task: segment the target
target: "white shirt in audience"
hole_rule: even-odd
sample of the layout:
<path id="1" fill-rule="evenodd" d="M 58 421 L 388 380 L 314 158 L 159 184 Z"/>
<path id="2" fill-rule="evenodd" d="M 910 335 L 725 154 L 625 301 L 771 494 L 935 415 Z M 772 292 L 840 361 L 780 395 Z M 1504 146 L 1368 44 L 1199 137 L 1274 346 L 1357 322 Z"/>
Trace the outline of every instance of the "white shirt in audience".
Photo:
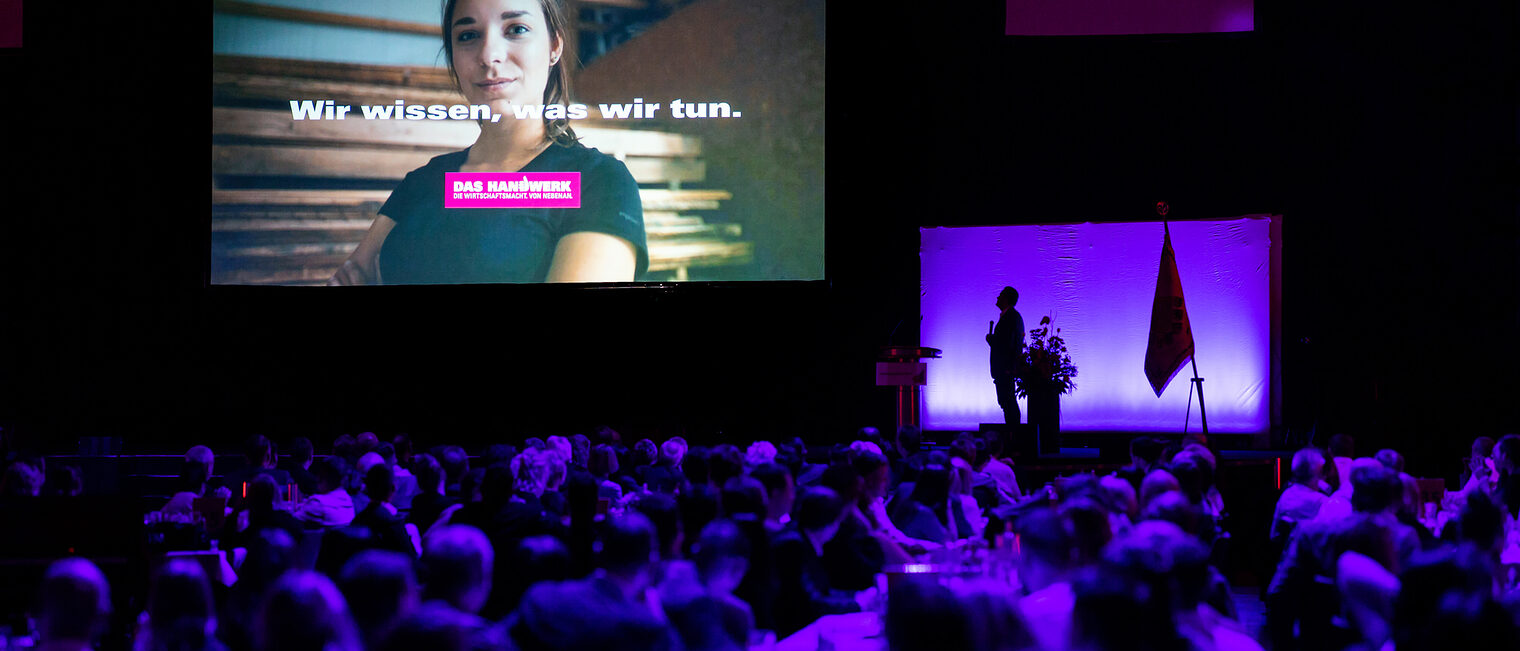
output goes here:
<path id="1" fill-rule="evenodd" d="M 354 520 L 356 513 L 352 498 L 344 489 L 340 488 L 331 492 L 310 496 L 297 507 L 293 514 L 299 519 L 325 526 L 346 526 Z"/>
<path id="2" fill-rule="evenodd" d="M 984 465 L 982 472 L 992 477 L 997 484 L 1001 492 L 1013 500 L 1023 497 L 1013 469 L 994 457 Z"/>
<path id="3" fill-rule="evenodd" d="M 1315 518 L 1328 498 L 1323 493 L 1302 484 L 1292 483 L 1279 498 L 1272 522 L 1271 539 L 1287 533 L 1285 523 L 1290 522 L 1295 525 Z"/>

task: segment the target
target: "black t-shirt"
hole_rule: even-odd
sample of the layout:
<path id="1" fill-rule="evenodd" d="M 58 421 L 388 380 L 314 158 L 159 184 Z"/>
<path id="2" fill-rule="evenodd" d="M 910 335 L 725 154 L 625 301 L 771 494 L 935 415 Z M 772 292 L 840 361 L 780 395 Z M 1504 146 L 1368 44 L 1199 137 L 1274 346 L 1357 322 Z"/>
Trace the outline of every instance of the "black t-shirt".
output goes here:
<path id="1" fill-rule="evenodd" d="M 1015 309 L 1009 309 L 1001 316 L 996 325 L 991 343 L 990 364 L 993 379 L 1009 380 L 1017 375 L 1023 359 L 1025 326 L 1021 316 Z"/>
<path id="2" fill-rule="evenodd" d="M 426 165 L 407 174 L 379 211 L 397 223 L 383 244 L 379 260 L 382 281 L 389 284 L 545 282 L 559 238 L 571 233 L 587 231 L 611 234 L 631 242 L 637 253 L 636 278 L 647 270 L 648 258 L 641 204 L 637 184 L 622 161 L 577 143 L 573 146 L 550 145 L 519 172 L 581 172 L 581 208 L 445 209 L 445 172 L 458 172 L 468 158 L 468 149 L 434 157 Z"/>

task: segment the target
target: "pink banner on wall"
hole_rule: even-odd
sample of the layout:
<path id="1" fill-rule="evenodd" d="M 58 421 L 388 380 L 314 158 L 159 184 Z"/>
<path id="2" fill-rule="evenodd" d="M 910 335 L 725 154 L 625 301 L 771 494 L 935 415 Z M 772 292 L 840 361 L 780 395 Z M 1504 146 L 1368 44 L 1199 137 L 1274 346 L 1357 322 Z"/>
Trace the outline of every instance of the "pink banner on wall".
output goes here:
<path id="1" fill-rule="evenodd" d="M 1006 4 L 1006 34 L 1032 36 L 1153 34 L 1231 32 L 1254 31 L 1254 0 L 1008 0 Z"/>
<path id="2" fill-rule="evenodd" d="M 581 204 L 581 181 L 579 172 L 499 173 L 495 172 L 445 173 L 445 208 L 579 208 Z"/>

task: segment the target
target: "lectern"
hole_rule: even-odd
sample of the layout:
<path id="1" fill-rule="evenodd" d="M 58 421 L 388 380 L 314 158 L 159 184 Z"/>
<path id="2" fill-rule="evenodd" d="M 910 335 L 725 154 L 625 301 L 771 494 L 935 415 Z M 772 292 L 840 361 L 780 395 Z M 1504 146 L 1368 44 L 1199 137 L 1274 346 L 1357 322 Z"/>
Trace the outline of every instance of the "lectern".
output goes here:
<path id="1" fill-rule="evenodd" d="M 920 427 L 919 416 L 921 389 L 926 383 L 927 364 L 921 360 L 940 358 L 942 353 L 940 349 L 923 347 L 886 346 L 879 351 L 876 367 L 876 386 L 896 386 L 896 424 L 899 429 L 906 424 Z"/>

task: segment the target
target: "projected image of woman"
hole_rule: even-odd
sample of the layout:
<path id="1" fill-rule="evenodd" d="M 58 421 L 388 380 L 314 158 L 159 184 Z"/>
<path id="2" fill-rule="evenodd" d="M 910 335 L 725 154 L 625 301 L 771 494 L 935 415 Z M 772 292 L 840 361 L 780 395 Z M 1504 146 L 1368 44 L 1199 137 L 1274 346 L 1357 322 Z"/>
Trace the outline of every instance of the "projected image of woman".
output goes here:
<path id="1" fill-rule="evenodd" d="M 434 157 L 428 164 L 409 173 L 386 201 L 366 236 L 330 281 L 329 285 L 506 282 L 630 282 L 648 266 L 642 211 L 637 184 L 622 161 L 580 144 L 567 120 L 515 119 L 512 106 L 568 104 L 568 74 L 564 59 L 566 16 L 559 0 L 448 0 L 443 6 L 444 54 L 469 105 L 489 104 L 499 122 L 481 121 L 481 133 L 470 149 Z M 581 172 L 581 207 L 577 209 L 444 209 L 445 172 Z"/>

